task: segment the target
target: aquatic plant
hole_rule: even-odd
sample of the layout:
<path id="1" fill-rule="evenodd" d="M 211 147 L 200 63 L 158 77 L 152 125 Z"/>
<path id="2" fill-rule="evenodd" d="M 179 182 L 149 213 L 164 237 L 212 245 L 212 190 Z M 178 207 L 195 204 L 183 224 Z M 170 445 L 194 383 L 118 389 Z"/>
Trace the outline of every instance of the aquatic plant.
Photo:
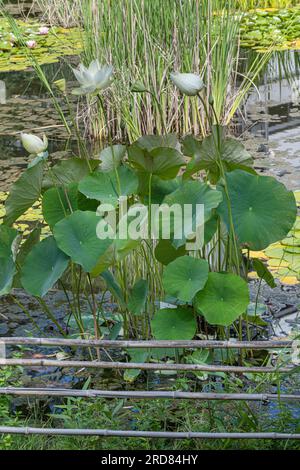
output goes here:
<path id="1" fill-rule="evenodd" d="M 299 4 L 296 8 L 284 9 L 259 10 L 244 15 L 241 25 L 241 45 L 244 47 L 250 47 L 261 52 L 272 46 L 274 50 L 299 50 L 300 36 L 299 22 L 300 16 Z"/>
<path id="2" fill-rule="evenodd" d="M 146 135 L 129 145 L 112 145 L 103 150 L 97 158 L 91 159 L 85 154 L 54 164 L 47 158 L 35 160 L 14 184 L 5 203 L 6 214 L 1 229 L 1 272 L 0 293 L 10 293 L 17 272 L 23 287 L 45 305 L 43 298 L 58 281 L 63 287 L 66 279 L 71 276 L 72 302 L 68 296 L 70 307 L 80 334 L 85 335 L 84 319 L 79 306 L 81 292 L 90 299 L 91 314 L 96 339 L 106 331 L 110 338 L 116 337 L 123 325 L 125 335 L 146 338 L 153 335 L 159 339 L 191 339 L 199 329 L 198 316 L 212 325 L 221 327 L 220 334 L 225 334 L 224 328 L 233 326 L 241 338 L 243 321 L 252 322 L 247 313 L 249 298 L 247 278 L 251 263 L 250 250 L 261 250 L 287 236 L 295 222 L 297 210 L 294 195 L 273 178 L 255 174 L 251 157 L 240 142 L 226 135 L 226 131 L 219 123 L 211 98 L 206 116 L 211 125 L 211 134 L 199 142 L 194 136 L 187 136 L 181 145 L 174 135 Z M 191 218 L 180 239 L 176 235 L 174 222 L 166 240 L 162 231 L 153 241 L 152 203 L 184 208 L 189 203 L 192 207 Z M 19 243 L 19 234 L 12 226 L 16 219 L 41 198 L 43 216 L 52 234 L 39 242 L 39 237 L 33 237 L 30 246 Z M 139 224 L 147 223 L 147 228 L 138 238 L 118 237 L 125 220 L 132 220 L 137 201 L 141 210 L 147 209 Z M 96 292 L 103 284 L 118 302 L 120 317 L 111 322 L 102 310 Z M 99 226 L 110 228 L 105 215 L 107 211 L 121 214 L 113 237 L 99 236 Z M 199 204 L 204 205 L 204 238 L 194 251 L 188 242 L 195 237 L 200 223 L 196 209 Z M 23 141 L 30 151 L 45 150 L 45 142 L 31 136 Z M 254 263 L 258 276 L 267 281 L 273 277 L 266 268 Z M 164 300 L 173 303 L 174 307 L 157 309 L 157 301 Z M 207 98 L 201 89 L 198 93 L 200 106 Z M 191 88 L 183 88 L 180 81 L 181 90 L 190 96 Z M 126 196 L 127 205 L 125 212 L 122 203 Z M 19 256 L 26 245 L 26 256 Z M 242 258 L 245 247 L 247 263 Z M 64 335 L 63 327 L 56 322 L 57 326 Z M 105 204 L 99 213 L 99 204 Z"/>
<path id="3" fill-rule="evenodd" d="M 103 2 L 99 0 L 85 0 L 82 2 L 83 50 L 81 60 L 86 66 L 96 57 L 102 63 L 113 63 L 119 86 L 113 86 L 108 93 L 104 110 L 99 100 L 89 97 L 81 101 L 80 114 L 84 119 L 87 137 L 99 139 L 109 135 L 118 140 L 128 140 L 133 143 L 140 135 L 164 132 L 174 132 L 183 135 L 192 131 L 199 134 L 205 135 L 209 127 L 203 107 L 198 105 L 196 101 L 185 98 L 168 84 L 166 77 L 175 69 L 183 72 L 192 71 L 200 75 L 207 87 L 207 97 L 212 93 L 219 122 L 226 123 L 230 121 L 270 56 L 270 51 L 246 62 L 239 42 L 239 30 L 243 15 L 234 9 L 233 1 L 215 0 L 211 1 L 189 0 L 182 2 L 159 0 L 148 2 L 136 2 L 132 0 L 122 5 L 118 2 Z M 114 21 L 115 29 L 113 35 L 107 18 Z M 140 90 L 147 90 L 147 94 L 141 94 Z M 242 67 L 242 80 L 239 72 Z"/>
<path id="4" fill-rule="evenodd" d="M 32 56 L 41 65 L 56 62 L 61 56 L 78 54 L 82 49 L 81 34 L 78 28 L 74 28 L 68 30 L 60 27 L 54 26 L 50 28 L 42 25 L 37 20 L 15 20 L 19 31 L 16 35 L 11 26 L 11 22 L 5 16 L 5 8 L 1 4 L 1 12 L 0 23 L 0 72 L 11 71 L 24 70 L 32 65 Z"/>
<path id="5" fill-rule="evenodd" d="M 43 136 L 43 140 L 39 137 L 32 134 L 21 133 L 21 138 L 22 144 L 27 151 L 31 154 L 35 154 L 37 155 L 41 153 L 45 152 L 48 146 L 48 140 L 45 134 Z"/>

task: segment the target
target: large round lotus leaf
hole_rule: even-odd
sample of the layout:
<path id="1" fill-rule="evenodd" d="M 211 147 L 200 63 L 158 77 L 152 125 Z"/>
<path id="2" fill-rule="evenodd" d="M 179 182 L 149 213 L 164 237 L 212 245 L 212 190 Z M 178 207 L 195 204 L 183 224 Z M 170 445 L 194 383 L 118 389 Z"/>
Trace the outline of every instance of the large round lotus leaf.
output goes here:
<path id="1" fill-rule="evenodd" d="M 201 226 L 202 220 L 198 218 L 201 213 L 197 211 L 197 208 L 203 206 L 204 212 L 204 222 L 208 221 L 212 215 L 212 211 L 219 205 L 222 199 L 222 193 L 216 189 L 212 189 L 208 184 L 197 181 L 186 181 L 175 191 L 165 197 L 163 204 L 166 204 L 170 207 L 174 205 L 178 205 L 181 206 L 181 212 L 182 216 L 179 221 L 177 220 L 178 225 L 184 227 L 184 232 L 189 235 L 195 232 L 196 227 Z M 173 240 L 174 246 L 178 247 L 184 244 L 187 238 L 183 234 L 182 238 L 178 237 Z M 185 206 L 191 208 L 191 217 L 183 217 L 185 213 Z M 174 227 L 176 222 L 175 217 L 174 218 Z M 179 218 L 180 214 L 175 216 Z"/>
<path id="2" fill-rule="evenodd" d="M 287 190 L 283 184 L 278 181 L 274 177 L 253 175 L 240 170 L 236 170 L 226 175 L 228 190 L 232 213 L 234 227 L 236 235 L 240 243 L 255 251 L 261 250 L 273 243 L 284 238 L 292 228 L 296 218 L 297 210 L 295 199 L 293 192 Z M 229 229 L 230 226 L 226 198 L 224 193 L 223 201 L 217 209 Z"/>
<path id="3" fill-rule="evenodd" d="M 207 282 L 203 290 L 197 293 L 194 300 L 194 305 L 197 311 L 205 317 L 209 324 L 216 325 L 228 326 L 242 314 L 246 311 L 249 301 L 249 293 L 247 284 L 243 279 L 236 275 L 228 273 L 218 273 L 213 272 L 209 273 Z"/>
<path id="4" fill-rule="evenodd" d="M 31 294 L 38 297 L 43 297 L 53 286 L 61 276 L 67 267 L 69 260 L 69 258 L 58 248 L 54 237 L 51 236 L 46 238 L 34 246 L 33 248 L 26 258 L 21 273 L 21 285 Z"/>
<path id="5" fill-rule="evenodd" d="M 89 198 L 98 200 L 102 203 L 108 203 L 117 206 L 120 195 L 127 196 L 136 192 L 138 187 L 138 179 L 135 173 L 131 169 L 126 166 L 120 166 L 117 171 L 118 171 L 121 193 L 119 193 L 119 189 L 115 171 L 109 172 L 96 172 L 84 178 L 79 184 L 79 191 Z"/>
<path id="6" fill-rule="evenodd" d="M 82 266 L 86 272 L 91 272 L 97 264 L 99 259 L 105 252 L 112 242 L 113 240 L 108 238 L 104 239 L 99 239 L 96 233 L 97 225 L 101 219 L 93 212 L 87 211 L 75 211 L 74 213 L 57 223 L 54 228 L 54 236 L 60 249 L 66 253 L 76 263 Z"/>
<path id="7" fill-rule="evenodd" d="M 184 176 L 184 178 L 188 177 L 197 172 L 204 169 L 208 174 L 210 181 L 215 184 L 220 179 L 220 171 L 218 161 L 218 153 L 217 144 L 219 131 L 220 143 L 220 152 L 223 165 L 226 171 L 231 171 L 236 168 L 239 167 L 251 172 L 256 173 L 251 169 L 252 161 L 251 155 L 246 150 L 241 142 L 235 139 L 226 137 L 225 136 L 224 128 L 220 126 L 214 126 L 211 135 L 203 139 L 201 142 L 197 140 L 192 136 L 188 136 L 184 139 L 183 146 L 183 152 L 192 158 L 187 167 Z"/>
<path id="8" fill-rule="evenodd" d="M 100 168 L 101 170 L 106 172 L 110 172 L 114 170 L 119 167 L 126 153 L 126 146 L 117 144 L 106 148 L 101 151 L 99 157 L 101 161 Z"/>
<path id="9" fill-rule="evenodd" d="M 150 174 L 139 171 L 138 174 L 139 179 L 139 183 L 138 194 L 142 196 L 145 204 L 147 204 L 149 200 L 149 182 L 150 176 L 151 178 L 151 202 L 154 204 L 161 204 L 165 196 L 173 192 L 180 187 L 181 183 L 181 178 L 179 177 L 172 179 L 164 180 L 157 176 L 153 175 L 152 176 Z"/>
<path id="10" fill-rule="evenodd" d="M 181 166 L 185 164 L 185 160 L 180 152 L 174 148 L 168 147 L 158 147 L 148 151 L 135 143 L 129 147 L 128 152 L 129 160 L 134 167 L 143 172 L 158 176 L 163 179 L 172 179 L 176 177 Z"/>
<path id="11" fill-rule="evenodd" d="M 59 221 L 79 208 L 77 198 L 78 192 L 76 183 L 72 183 L 66 187 L 55 187 L 51 188 L 44 193 L 42 201 L 42 210 L 45 220 L 50 227 L 52 227 Z"/>
<path id="12" fill-rule="evenodd" d="M 174 247 L 171 241 L 166 239 L 161 239 L 158 243 L 155 248 L 155 258 L 161 263 L 165 265 L 167 265 L 173 261 L 177 258 L 182 256 L 186 254 L 186 250 L 184 245 L 183 245 L 177 249 Z"/>
<path id="13" fill-rule="evenodd" d="M 203 288 L 208 278 L 208 273 L 209 269 L 207 261 L 202 259 L 193 258 L 189 256 L 182 256 L 173 261 L 165 268 L 163 276 L 163 285 L 166 293 L 179 299 L 185 302 L 188 302 L 192 300 L 197 292 Z"/>
<path id="14" fill-rule="evenodd" d="M 152 332 L 156 340 L 189 340 L 193 338 L 196 332 L 196 320 L 192 309 L 180 307 L 172 309 L 162 309 L 156 312 L 154 317 L 151 322 Z"/>
<path id="15" fill-rule="evenodd" d="M 176 135 L 177 134 L 168 134 L 166 135 L 149 135 L 141 136 L 134 144 L 138 145 L 141 148 L 146 150 L 150 152 L 152 150 L 156 148 L 161 147 L 168 148 L 166 147 L 174 148 L 178 150 L 180 150 L 180 144 Z"/>
<path id="16" fill-rule="evenodd" d="M 99 160 L 94 160 L 90 159 L 87 163 L 87 160 L 80 158 L 70 158 L 66 160 L 62 160 L 52 167 L 47 173 L 43 181 L 43 188 L 48 188 L 53 187 L 54 183 L 58 185 L 67 185 L 71 183 L 77 183 L 83 179 L 87 175 L 92 171 L 96 169 L 99 165 Z"/>

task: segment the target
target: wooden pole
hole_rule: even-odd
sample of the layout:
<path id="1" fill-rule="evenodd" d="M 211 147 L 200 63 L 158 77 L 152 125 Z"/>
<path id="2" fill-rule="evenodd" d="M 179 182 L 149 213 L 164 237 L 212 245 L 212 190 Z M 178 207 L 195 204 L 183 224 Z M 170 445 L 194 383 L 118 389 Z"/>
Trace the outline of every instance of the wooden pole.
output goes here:
<path id="1" fill-rule="evenodd" d="M 124 362 L 92 361 L 60 360 L 36 359 L 0 359 L 0 366 L 42 367 L 59 367 L 80 368 L 125 369 L 156 370 L 190 371 L 224 372 L 245 373 L 289 373 L 298 367 L 261 367 L 225 366 L 221 365 L 191 364 L 156 363 L 136 363 Z"/>
<path id="2" fill-rule="evenodd" d="M 156 398 L 171 399 L 183 399 L 206 400 L 222 400 L 255 401 L 268 401 L 272 400 L 285 401 L 300 401 L 300 395 L 280 394 L 280 397 L 276 394 L 258 394 L 236 393 L 213 393 L 193 392 L 171 391 L 127 391 L 88 390 L 65 389 L 45 388 L 26 388 L 4 387 L 0 389 L 0 395 L 33 396 L 35 397 L 44 396 L 74 397 L 93 398 L 99 397 L 104 398 L 125 398 L 148 399 Z"/>
<path id="3" fill-rule="evenodd" d="M 231 349 L 250 349 L 291 348 L 294 341 L 289 340 L 251 341 L 236 341 L 194 340 L 189 341 L 181 340 L 176 341 L 166 340 L 147 340 L 143 341 L 121 340 L 92 340 L 72 339 L 50 338 L 35 338 L 13 337 L 0 337 L 0 344 L 13 345 L 26 345 L 51 346 L 95 347 L 102 348 L 203 348 L 214 349 L 218 348 Z"/>
<path id="4" fill-rule="evenodd" d="M 128 431 L 103 429 L 75 429 L 53 428 L 12 427 L 4 426 L 0 426 L 0 434 L 21 434 L 30 435 L 37 434 L 41 435 L 78 436 L 93 436 L 116 437 L 156 438 L 173 439 L 273 439 L 300 440 L 300 434 L 269 432 L 265 432 L 251 433 L 247 432 L 243 433 L 235 432 L 231 433 L 223 432 L 219 432 L 215 433 L 211 432 L 175 432 L 153 431 L 136 431 L 132 430 Z"/>

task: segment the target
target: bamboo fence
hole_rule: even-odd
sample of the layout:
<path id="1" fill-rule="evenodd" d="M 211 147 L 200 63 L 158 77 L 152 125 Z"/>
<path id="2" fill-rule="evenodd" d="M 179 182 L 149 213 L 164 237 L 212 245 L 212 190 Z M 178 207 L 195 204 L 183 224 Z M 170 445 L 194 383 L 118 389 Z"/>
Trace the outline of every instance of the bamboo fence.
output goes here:
<path id="1" fill-rule="evenodd" d="M 235 393 L 215 393 L 172 391 L 79 390 L 54 388 L 49 387 L 44 388 L 1 387 L 0 395 L 9 395 L 33 397 L 37 398 L 44 396 L 52 397 L 105 398 L 158 399 L 222 400 L 239 401 L 259 401 L 263 403 L 276 400 L 289 401 L 300 401 L 300 395 L 287 394 Z M 288 340 L 270 341 L 212 341 L 208 340 L 188 341 L 121 341 L 48 338 L 1 337 L 0 344 L 8 345 L 24 345 L 68 347 L 83 347 L 104 349 L 145 348 L 175 348 L 242 349 L 260 350 L 265 349 L 289 349 L 293 347 L 293 342 Z M 211 365 L 203 364 L 153 363 L 141 363 L 94 360 L 96 361 L 36 359 L 9 359 L 1 358 L 0 367 L 9 366 L 38 367 L 94 368 L 123 370 L 130 369 L 153 370 L 194 371 L 238 373 L 291 373 L 299 369 L 290 365 L 259 366 L 238 366 L 215 364 Z M 158 438 L 175 439 L 300 439 L 300 434 L 269 432 L 248 433 L 183 432 L 164 432 L 100 429 L 71 429 L 49 428 L 15 427 L 0 426 L 0 434 L 19 434 L 30 435 L 35 434 L 57 436 L 75 435 L 88 436 Z"/>

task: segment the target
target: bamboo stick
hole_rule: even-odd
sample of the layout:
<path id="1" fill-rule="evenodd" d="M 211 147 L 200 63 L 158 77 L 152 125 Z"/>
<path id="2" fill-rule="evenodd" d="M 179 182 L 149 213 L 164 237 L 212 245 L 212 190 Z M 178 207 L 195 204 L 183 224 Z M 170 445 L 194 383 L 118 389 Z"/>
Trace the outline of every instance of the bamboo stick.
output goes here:
<path id="1" fill-rule="evenodd" d="M 162 363 L 141 363 L 97 361 L 56 360 L 38 359 L 0 359 L 0 366 L 19 366 L 24 367 L 28 366 L 33 367 L 57 367 L 86 368 L 121 369 L 161 370 L 188 371 L 226 372 L 245 373 L 284 373 L 290 372 L 298 367 L 282 367 L 278 368 L 274 367 L 256 367 L 230 366 L 198 364 L 184 364 Z"/>
<path id="2" fill-rule="evenodd" d="M 0 337 L 0 344 L 15 345 L 23 345 L 54 346 L 96 347 L 105 348 L 204 348 L 213 349 L 217 348 L 232 349 L 254 349 L 285 348 L 291 348 L 294 342 L 290 340 L 243 341 L 229 341 L 207 340 L 193 340 L 189 341 L 181 340 L 176 341 L 166 340 L 145 340 L 141 341 L 127 340 L 92 340 L 72 339 L 50 338 L 35 338 L 13 337 Z"/>
<path id="3" fill-rule="evenodd" d="M 130 431 L 102 429 L 75 429 L 53 428 L 14 427 L 0 426 L 0 434 L 20 434 L 31 435 L 35 434 L 44 435 L 58 435 L 62 436 L 66 435 L 89 436 L 120 437 L 154 438 L 181 439 L 273 439 L 287 439 L 300 440 L 300 434 L 269 432 L 248 433 L 248 432 L 243 433 L 235 432 L 231 433 L 225 432 L 176 432 L 154 431 L 138 431 L 130 430 Z"/>
<path id="4" fill-rule="evenodd" d="M 177 399 L 213 400 L 266 401 L 274 400 L 285 401 L 300 401 L 300 395 L 280 394 L 270 394 L 226 393 L 213 393 L 193 392 L 171 391 L 127 391 L 88 390 L 63 389 L 49 388 L 28 388 L 4 387 L 0 389 L 0 395 L 34 396 L 52 396 L 94 398 L 98 397 L 105 398 L 133 398 L 150 399 L 154 398 Z"/>

